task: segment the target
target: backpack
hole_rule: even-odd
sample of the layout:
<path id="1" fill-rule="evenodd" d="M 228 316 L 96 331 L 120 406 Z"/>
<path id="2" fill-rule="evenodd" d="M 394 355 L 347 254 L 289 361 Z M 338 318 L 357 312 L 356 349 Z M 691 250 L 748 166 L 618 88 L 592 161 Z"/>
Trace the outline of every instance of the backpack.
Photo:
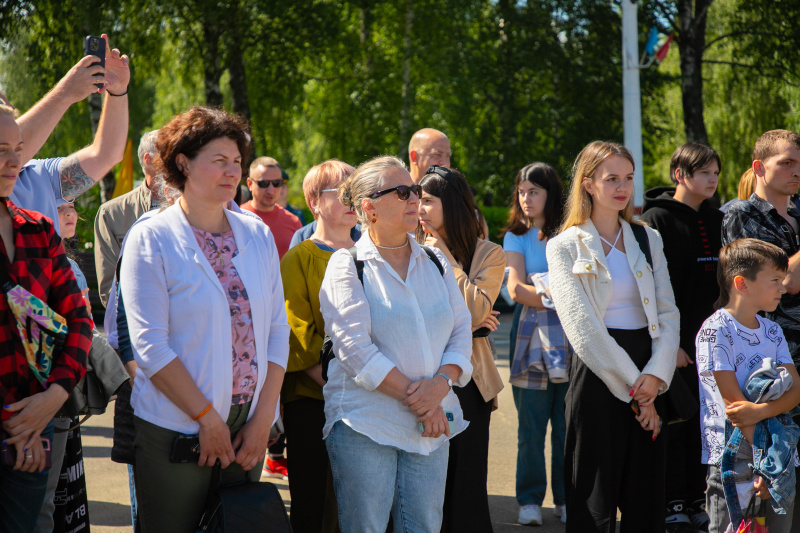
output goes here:
<path id="1" fill-rule="evenodd" d="M 323 380 L 327 382 L 328 378 L 328 368 L 330 363 L 335 357 L 332 340 L 328 335 L 326 335 L 320 353 L 320 361 Z M 363 272 L 364 262 L 357 259 L 357 248 L 354 246 L 348 249 L 355 264 L 358 279 L 363 287 Z M 444 276 L 444 269 L 438 258 L 431 247 L 422 244 L 421 246 L 436 266 L 442 276 Z"/>

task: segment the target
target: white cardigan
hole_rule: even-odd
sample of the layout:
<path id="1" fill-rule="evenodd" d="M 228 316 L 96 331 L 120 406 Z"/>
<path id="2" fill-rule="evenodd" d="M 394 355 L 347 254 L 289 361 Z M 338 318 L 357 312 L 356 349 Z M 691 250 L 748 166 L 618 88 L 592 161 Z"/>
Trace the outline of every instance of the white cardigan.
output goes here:
<path id="1" fill-rule="evenodd" d="M 232 394 L 231 320 L 228 300 L 210 264 L 200 248 L 180 206 L 176 204 L 159 215 L 134 226 L 128 236 L 121 269 L 122 289 L 131 339 L 138 368 L 132 398 L 135 415 L 161 427 L 184 433 L 197 433 L 200 425 L 173 403 L 151 383 L 150 378 L 175 358 L 180 359 L 201 391 L 225 421 L 229 415 Z M 232 261 L 249 295 L 259 370 L 256 389 L 250 413 L 252 417 L 267 375 L 268 361 L 286 368 L 289 333 L 277 252 L 272 234 L 260 220 L 226 210 L 225 214 L 232 229 L 239 253 Z"/>
<path id="2" fill-rule="evenodd" d="M 620 219 L 623 231 L 623 240 L 629 265 L 636 281 L 648 323 L 648 330 L 652 339 L 652 356 L 641 373 L 628 355 L 607 332 L 603 319 L 612 295 L 612 279 L 599 235 L 591 220 L 580 226 L 573 226 L 551 240 L 546 249 L 552 298 L 564 330 L 577 355 L 607 386 L 613 395 L 626 403 L 630 401 L 629 391 L 642 372 L 653 375 L 665 382 L 660 392 L 666 392 L 674 373 L 679 342 L 679 317 L 663 251 L 663 242 L 658 232 L 647 226 L 654 271 L 649 267 L 628 222 Z"/>

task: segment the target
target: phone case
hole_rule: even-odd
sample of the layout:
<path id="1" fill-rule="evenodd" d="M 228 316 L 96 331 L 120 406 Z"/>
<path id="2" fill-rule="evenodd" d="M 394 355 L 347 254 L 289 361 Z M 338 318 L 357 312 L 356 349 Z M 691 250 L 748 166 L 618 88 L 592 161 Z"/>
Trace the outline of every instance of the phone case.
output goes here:
<path id="1" fill-rule="evenodd" d="M 169 459 L 173 463 L 197 463 L 200 457 L 199 440 L 199 435 L 178 435 L 174 440 Z"/>
<path id="2" fill-rule="evenodd" d="M 446 418 L 448 421 L 449 429 L 452 435 L 455 431 L 454 416 L 452 412 L 448 411 L 445 411 Z M 422 433 L 425 431 L 423 422 L 419 421 L 418 424 L 419 431 Z"/>
<path id="3" fill-rule="evenodd" d="M 104 38 L 89 35 L 85 38 L 85 55 L 92 55 L 98 58 L 101 67 L 105 67 L 105 59 L 106 43 Z M 103 83 L 96 83 L 95 86 L 102 90 L 104 85 Z"/>
<path id="4" fill-rule="evenodd" d="M 4 466 L 14 466 L 16 462 L 16 450 L 14 445 L 0 445 L 0 463 Z M 45 452 L 45 469 L 51 468 L 52 463 L 51 446 L 50 439 L 42 438 L 42 445 Z"/>

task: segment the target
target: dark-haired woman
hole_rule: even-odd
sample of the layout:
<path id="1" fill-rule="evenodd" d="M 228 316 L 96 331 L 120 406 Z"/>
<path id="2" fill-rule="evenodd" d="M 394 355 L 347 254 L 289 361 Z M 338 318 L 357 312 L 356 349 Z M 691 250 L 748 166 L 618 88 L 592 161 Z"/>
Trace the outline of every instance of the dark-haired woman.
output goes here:
<path id="1" fill-rule="evenodd" d="M 470 424 L 466 430 L 451 440 L 446 483 L 442 531 L 467 532 L 492 532 L 492 525 L 489 511 L 487 489 L 489 431 L 490 412 L 497 408 L 497 396 L 504 386 L 493 359 L 487 330 L 495 331 L 498 323 L 491 310 L 501 288 L 505 267 L 505 255 L 501 247 L 478 237 L 482 229 L 477 217 L 472 193 L 463 175 L 455 170 L 434 165 L 418 184 L 422 187 L 419 209 L 420 228 L 417 233 L 418 241 L 439 249 L 452 265 L 456 280 L 471 314 L 473 332 L 484 329 L 472 341 L 472 379 L 462 388 L 455 388 L 465 418 Z"/>
<path id="2" fill-rule="evenodd" d="M 519 506 L 518 523 L 528 525 L 542 525 L 541 507 L 546 493 L 545 443 L 548 421 L 551 425 L 551 487 L 555 504 L 554 514 L 566 523 L 564 481 L 564 444 L 565 434 L 564 401 L 568 385 L 562 374 L 568 370 L 562 363 L 561 373 L 540 362 L 544 356 L 561 355 L 566 362 L 567 345 L 556 313 L 533 284 L 531 280 L 532 275 L 547 273 L 548 267 L 545 251 L 548 239 L 554 235 L 560 223 L 563 206 L 563 187 L 555 169 L 543 163 L 533 163 L 521 169 L 516 176 L 513 202 L 503 244 L 509 268 L 508 292 L 517 304 L 511 334 L 511 372 L 510 381 L 518 414 L 518 448 L 516 472 L 516 496 Z M 541 342 L 542 334 L 547 335 L 550 343 L 546 346 Z"/>
<path id="3" fill-rule="evenodd" d="M 233 198 L 251 152 L 249 128 L 243 120 L 219 110 L 197 107 L 176 116 L 160 130 L 157 143 L 158 163 L 167 184 L 182 191 L 181 199 L 162 213 L 134 226 L 128 236 L 121 271 L 121 287 L 134 355 L 138 366 L 131 400 L 135 414 L 135 477 L 139 516 L 144 532 L 195 532 L 205 504 L 214 466 L 219 460 L 222 485 L 259 479 L 287 360 L 289 335 L 276 247 L 270 230 L 260 221 L 224 208 Z M 183 435 L 195 435 L 199 440 L 199 459 L 190 456 L 192 445 L 181 447 Z"/>

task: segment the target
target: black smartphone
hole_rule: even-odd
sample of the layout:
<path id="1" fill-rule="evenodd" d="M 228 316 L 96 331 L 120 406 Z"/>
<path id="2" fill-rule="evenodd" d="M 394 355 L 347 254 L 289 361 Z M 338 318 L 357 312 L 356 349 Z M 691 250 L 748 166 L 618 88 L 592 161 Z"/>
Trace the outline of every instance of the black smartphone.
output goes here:
<path id="1" fill-rule="evenodd" d="M 105 67 L 105 59 L 106 43 L 104 38 L 89 35 L 85 38 L 85 55 L 93 55 L 99 59 L 99 64 L 101 67 Z M 102 90 L 104 85 L 103 83 L 96 83 L 95 86 Z M 92 63 L 97 65 L 97 62 Z"/>
<path id="2" fill-rule="evenodd" d="M 173 463 L 198 463 L 200 455 L 199 435 L 182 434 L 175 437 L 169 459 Z"/>
<path id="3" fill-rule="evenodd" d="M 488 327 L 481 327 L 474 331 L 473 330 L 472 337 L 475 338 L 485 337 L 489 336 L 490 332 L 490 331 Z"/>

